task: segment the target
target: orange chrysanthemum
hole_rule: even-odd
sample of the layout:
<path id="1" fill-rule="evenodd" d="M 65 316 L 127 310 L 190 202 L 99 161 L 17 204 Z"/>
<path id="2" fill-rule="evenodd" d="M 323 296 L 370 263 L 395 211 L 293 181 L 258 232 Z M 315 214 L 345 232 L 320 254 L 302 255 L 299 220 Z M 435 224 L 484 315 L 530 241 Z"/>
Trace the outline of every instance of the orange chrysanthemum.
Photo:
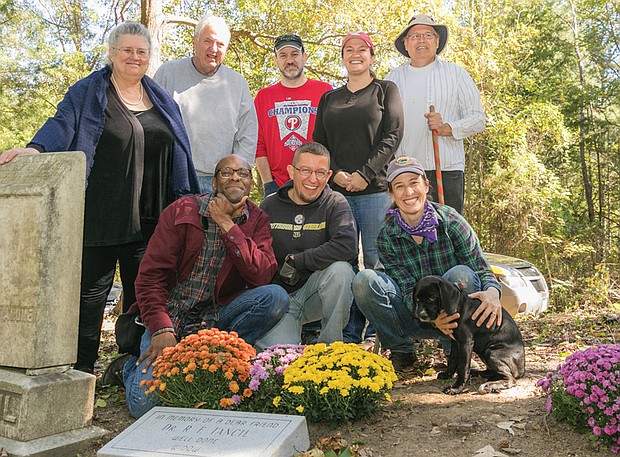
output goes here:
<path id="1" fill-rule="evenodd" d="M 144 382 L 148 393 L 156 393 L 164 406 L 188 407 L 221 408 L 232 408 L 243 399 L 251 396 L 252 392 L 247 385 L 251 365 L 249 360 L 256 355 L 254 348 L 241 339 L 235 332 L 227 332 L 212 328 L 201 330 L 183 339 L 174 347 L 166 348 L 154 364 L 153 376 L 155 380 Z M 244 394 L 239 398 L 239 391 Z M 236 395 L 230 399 L 231 393 Z"/>

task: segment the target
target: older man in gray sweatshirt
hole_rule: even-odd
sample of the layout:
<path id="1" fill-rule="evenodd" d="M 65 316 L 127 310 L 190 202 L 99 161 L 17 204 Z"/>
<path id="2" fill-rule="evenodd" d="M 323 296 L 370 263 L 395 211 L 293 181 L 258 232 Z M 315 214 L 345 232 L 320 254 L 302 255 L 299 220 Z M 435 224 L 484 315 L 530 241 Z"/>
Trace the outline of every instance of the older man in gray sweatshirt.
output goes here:
<path id="1" fill-rule="evenodd" d="M 198 176 L 202 192 L 212 192 L 211 184 L 217 162 L 228 154 L 238 154 L 252 165 L 255 156 L 258 132 L 258 123 L 252 97 L 247 83 L 242 75 L 222 64 L 229 46 L 231 35 L 230 30 L 222 18 L 206 14 L 195 27 L 194 42 L 194 56 L 166 62 L 159 68 L 154 76 L 155 81 L 167 90 L 178 104 L 189 136 L 193 160 Z"/>

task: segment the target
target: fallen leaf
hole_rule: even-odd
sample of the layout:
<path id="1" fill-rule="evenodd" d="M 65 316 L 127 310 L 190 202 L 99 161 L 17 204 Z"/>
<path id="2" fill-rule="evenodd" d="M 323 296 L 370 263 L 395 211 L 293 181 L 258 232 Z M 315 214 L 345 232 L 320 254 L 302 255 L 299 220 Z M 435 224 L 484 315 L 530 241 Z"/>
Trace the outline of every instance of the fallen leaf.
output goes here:
<path id="1" fill-rule="evenodd" d="M 313 449 L 296 454 L 292 457 L 324 457 L 324 452 L 316 448 L 313 448 Z"/>
<path id="2" fill-rule="evenodd" d="M 509 432 L 512 435 L 516 434 L 512 428 L 512 427 L 514 424 L 514 422 L 510 421 L 506 422 L 501 422 L 496 424 L 497 426 L 498 427 Z"/>
<path id="3" fill-rule="evenodd" d="M 470 431 L 470 432 L 474 430 L 476 426 L 476 424 L 471 422 L 453 422 L 455 423 L 450 423 L 447 425 L 448 429 L 452 430 L 463 431 Z"/>
<path id="4" fill-rule="evenodd" d="M 107 404 L 106 400 L 102 398 L 98 398 L 95 404 L 95 407 L 98 408 L 104 408 L 108 405 Z"/>
<path id="5" fill-rule="evenodd" d="M 516 455 L 521 453 L 522 451 L 521 449 L 513 448 L 502 448 L 501 450 L 507 454 L 512 455 Z"/>
<path id="6" fill-rule="evenodd" d="M 483 448 L 482 448 L 477 451 L 476 452 L 473 457 L 509 457 L 501 452 L 494 450 L 494 448 L 489 445 L 488 445 Z"/>
<path id="7" fill-rule="evenodd" d="M 360 451 L 359 449 L 358 457 L 373 457 L 373 453 L 371 449 L 361 449 Z"/>

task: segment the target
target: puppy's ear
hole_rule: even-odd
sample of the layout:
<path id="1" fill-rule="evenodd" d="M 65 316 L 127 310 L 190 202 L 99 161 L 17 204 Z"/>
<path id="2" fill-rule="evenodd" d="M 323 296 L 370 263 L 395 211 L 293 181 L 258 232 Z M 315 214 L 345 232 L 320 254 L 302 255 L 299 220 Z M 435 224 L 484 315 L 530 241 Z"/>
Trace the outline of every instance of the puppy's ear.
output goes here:
<path id="1" fill-rule="evenodd" d="M 458 311 L 458 306 L 460 301 L 461 293 L 460 289 L 453 284 L 446 280 L 442 278 L 438 285 L 440 295 L 442 304 L 442 309 L 449 315 L 454 313 Z"/>
<path id="2" fill-rule="evenodd" d="M 414 286 L 413 291 L 413 295 L 414 299 L 418 296 L 418 292 L 420 285 L 420 281 L 418 281 Z"/>

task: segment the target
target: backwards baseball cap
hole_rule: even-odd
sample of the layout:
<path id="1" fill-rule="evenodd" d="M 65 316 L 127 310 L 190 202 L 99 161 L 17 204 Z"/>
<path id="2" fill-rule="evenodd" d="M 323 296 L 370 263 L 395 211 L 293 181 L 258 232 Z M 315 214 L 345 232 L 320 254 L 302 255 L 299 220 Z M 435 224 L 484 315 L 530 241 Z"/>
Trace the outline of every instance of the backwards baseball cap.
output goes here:
<path id="1" fill-rule="evenodd" d="M 292 47 L 301 51 L 304 52 L 304 48 L 302 40 L 298 35 L 294 34 L 285 34 L 277 37 L 274 42 L 274 51 L 277 52 L 281 49 L 285 47 Z"/>
<path id="2" fill-rule="evenodd" d="M 389 163 L 387 170 L 387 181 L 391 182 L 398 176 L 403 173 L 410 172 L 426 177 L 425 172 L 420 162 L 415 158 L 404 156 L 396 158 Z"/>
<path id="3" fill-rule="evenodd" d="M 355 33 L 350 33 L 345 36 L 342 40 L 341 45 L 341 55 L 343 51 L 346 43 L 350 40 L 354 38 L 358 38 L 363 40 L 370 49 L 372 54 L 374 54 L 374 45 L 370 37 L 366 33 L 362 32 L 353 32 Z"/>

